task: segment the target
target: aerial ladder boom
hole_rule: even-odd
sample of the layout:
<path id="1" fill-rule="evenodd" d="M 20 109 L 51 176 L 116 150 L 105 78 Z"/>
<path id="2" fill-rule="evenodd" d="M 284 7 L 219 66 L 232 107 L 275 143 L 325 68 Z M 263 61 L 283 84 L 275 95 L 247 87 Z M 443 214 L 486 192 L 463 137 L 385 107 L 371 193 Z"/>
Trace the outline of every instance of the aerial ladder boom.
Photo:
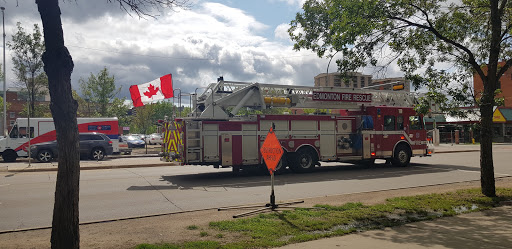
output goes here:
<path id="1" fill-rule="evenodd" d="M 220 77 L 217 83 L 210 84 L 204 92 L 196 98 L 193 104 L 195 111 L 194 116 L 206 119 L 227 119 L 233 116 L 242 108 L 250 108 L 256 110 L 277 107 L 300 108 L 333 109 L 360 110 L 362 106 L 390 106 L 411 107 L 418 103 L 415 94 L 407 92 L 379 91 L 363 89 L 353 89 L 337 87 L 318 87 L 272 84 L 225 81 Z"/>

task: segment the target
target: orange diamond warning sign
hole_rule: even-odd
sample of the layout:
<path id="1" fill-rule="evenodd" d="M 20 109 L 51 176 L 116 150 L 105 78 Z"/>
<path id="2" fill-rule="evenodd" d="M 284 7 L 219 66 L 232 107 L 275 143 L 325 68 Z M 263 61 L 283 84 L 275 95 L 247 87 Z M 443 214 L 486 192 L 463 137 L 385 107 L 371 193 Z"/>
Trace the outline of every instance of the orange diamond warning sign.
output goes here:
<path id="1" fill-rule="evenodd" d="M 283 150 L 272 128 L 271 128 L 265 139 L 265 140 L 260 149 L 261 154 L 264 160 L 266 165 L 270 172 L 274 172 L 283 154 Z"/>

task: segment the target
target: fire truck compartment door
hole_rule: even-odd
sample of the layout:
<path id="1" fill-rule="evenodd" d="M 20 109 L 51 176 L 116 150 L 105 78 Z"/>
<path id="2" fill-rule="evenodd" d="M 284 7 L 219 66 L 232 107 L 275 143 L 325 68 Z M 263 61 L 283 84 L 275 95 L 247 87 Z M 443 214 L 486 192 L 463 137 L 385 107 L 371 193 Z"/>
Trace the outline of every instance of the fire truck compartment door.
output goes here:
<path id="1" fill-rule="evenodd" d="M 233 159 L 232 146 L 233 144 L 232 139 L 232 135 L 230 134 L 221 134 L 222 154 L 222 165 L 225 166 L 229 166 L 233 165 Z"/>
<path id="2" fill-rule="evenodd" d="M 243 124 L 242 127 L 243 132 L 242 137 L 242 160 L 243 164 L 258 164 L 258 159 L 259 154 L 257 126 L 256 124 Z"/>
<path id="3" fill-rule="evenodd" d="M 203 124 L 203 137 L 204 161 L 207 162 L 218 162 L 219 160 L 219 145 L 218 128 L 218 124 Z"/>
<path id="4" fill-rule="evenodd" d="M 336 152 L 335 129 L 335 121 L 320 121 L 320 154 L 321 160 L 335 159 L 336 157 Z"/>
<path id="5" fill-rule="evenodd" d="M 369 134 L 363 134 L 363 157 L 364 159 L 368 159 L 371 158 L 371 135 Z"/>

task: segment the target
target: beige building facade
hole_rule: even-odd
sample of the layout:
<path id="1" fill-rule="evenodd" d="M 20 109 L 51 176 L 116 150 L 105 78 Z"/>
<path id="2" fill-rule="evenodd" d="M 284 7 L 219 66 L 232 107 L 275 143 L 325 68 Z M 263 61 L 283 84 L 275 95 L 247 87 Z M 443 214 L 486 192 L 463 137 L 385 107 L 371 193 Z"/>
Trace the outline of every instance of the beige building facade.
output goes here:
<path id="1" fill-rule="evenodd" d="M 339 87 L 348 88 L 360 88 L 369 86 L 372 81 L 372 75 L 365 75 L 355 72 L 351 72 L 353 73 L 348 73 L 348 80 L 343 78 L 340 73 L 328 73 L 330 74 L 323 73 L 318 75 L 314 77 L 314 83 L 316 87 L 323 86 Z"/>
<path id="2" fill-rule="evenodd" d="M 336 72 L 337 73 L 321 73 L 314 77 L 314 83 L 315 87 L 324 87 L 322 86 L 333 87 L 351 88 L 355 89 L 364 88 L 376 90 L 394 90 L 393 87 L 399 85 L 403 85 L 403 89 L 397 89 L 400 90 L 410 92 L 411 87 L 410 81 L 405 79 L 404 77 L 391 78 L 379 79 L 372 79 L 372 75 L 365 75 L 361 73 L 354 72 L 348 73 L 348 80 L 343 78 L 340 73 Z"/>

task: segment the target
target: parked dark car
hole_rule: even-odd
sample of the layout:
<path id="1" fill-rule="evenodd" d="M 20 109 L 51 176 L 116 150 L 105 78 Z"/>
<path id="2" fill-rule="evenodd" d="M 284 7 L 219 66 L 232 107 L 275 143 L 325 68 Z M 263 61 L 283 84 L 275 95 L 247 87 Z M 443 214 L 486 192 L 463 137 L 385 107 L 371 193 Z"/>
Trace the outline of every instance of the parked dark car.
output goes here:
<path id="1" fill-rule="evenodd" d="M 145 147 L 145 143 L 143 139 L 140 137 L 136 135 L 127 135 L 129 136 L 124 136 L 123 135 L 122 140 L 127 142 L 128 146 L 128 148 L 135 148 L 140 147 L 138 148 L 143 148 Z"/>
<path id="2" fill-rule="evenodd" d="M 79 144 L 79 148 L 81 157 L 87 157 L 94 160 L 103 160 L 106 155 L 112 155 L 113 151 L 112 142 L 106 135 L 99 133 L 80 133 L 79 136 L 80 139 Z M 49 162 L 58 157 L 58 150 L 57 141 L 51 141 L 30 146 L 31 157 L 41 162 Z"/>

